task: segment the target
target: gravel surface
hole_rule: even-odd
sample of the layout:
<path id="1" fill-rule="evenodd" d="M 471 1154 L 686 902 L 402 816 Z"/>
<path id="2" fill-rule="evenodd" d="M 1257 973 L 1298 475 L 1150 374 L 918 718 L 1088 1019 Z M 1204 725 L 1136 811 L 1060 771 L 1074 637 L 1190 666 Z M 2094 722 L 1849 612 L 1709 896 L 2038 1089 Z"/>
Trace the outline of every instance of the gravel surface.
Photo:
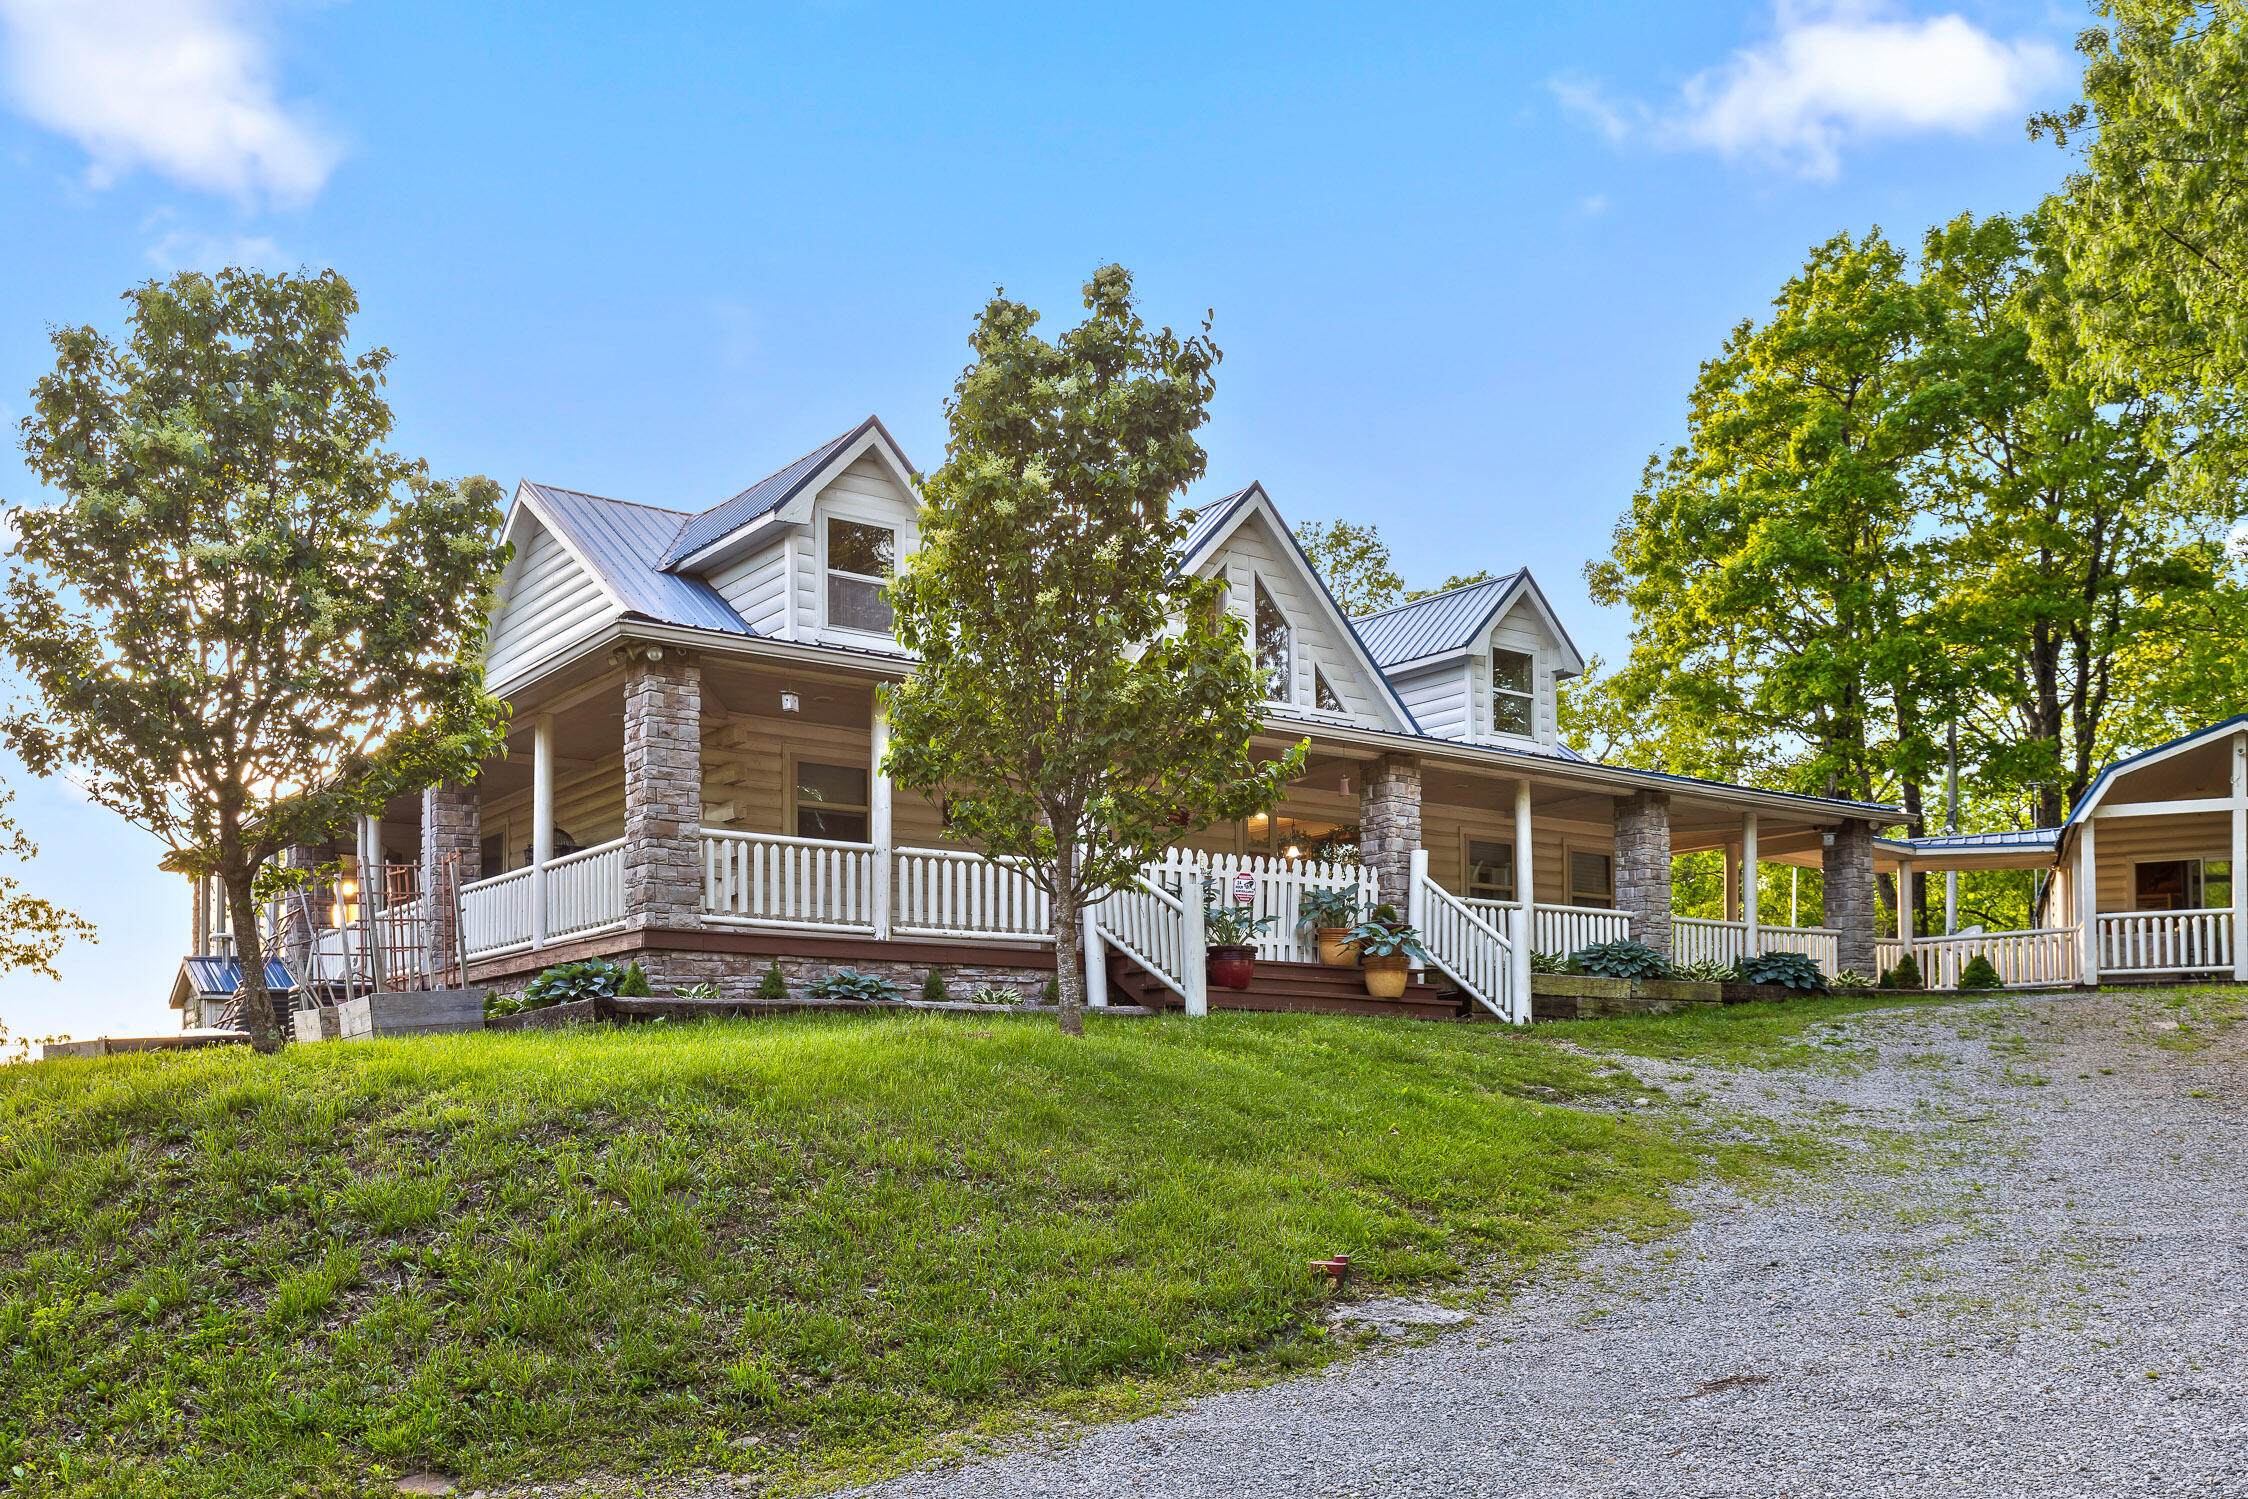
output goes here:
<path id="1" fill-rule="evenodd" d="M 1856 1069 L 1695 1075 L 1634 1063 L 1691 1128 L 1743 1128 L 1742 1111 L 1824 1130 L 1856 1149 L 1846 1164 L 1753 1201 L 1711 1189 L 1688 1194 L 1692 1225 L 1652 1244 L 1607 1243 L 1455 1327 L 1389 1320 L 1390 1342 L 1319 1377 L 1207 1398 L 1177 1412 L 863 1490 L 871 1496 L 1374 1495 L 2248 1495 L 2248 1070 L 2248 1030 L 2210 1024 L 2208 997 L 2181 1011 L 2160 994 L 2022 998 L 1859 1018 L 1828 1039 L 1858 1062 Z"/>

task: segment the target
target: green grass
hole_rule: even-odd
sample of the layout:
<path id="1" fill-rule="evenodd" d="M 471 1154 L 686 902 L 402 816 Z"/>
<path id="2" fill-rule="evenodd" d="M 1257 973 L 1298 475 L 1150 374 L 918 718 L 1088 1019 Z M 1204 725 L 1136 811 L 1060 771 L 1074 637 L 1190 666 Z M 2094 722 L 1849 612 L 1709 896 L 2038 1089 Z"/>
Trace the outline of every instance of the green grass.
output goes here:
<path id="1" fill-rule="evenodd" d="M 1863 990 L 1817 998 L 1696 1007 L 1666 1015 L 1632 1016 L 1542 1024 L 1527 1034 L 1536 1041 L 1569 1043 L 1586 1049 L 1667 1060 L 1689 1060 L 1720 1068 L 1806 1068 L 1847 1064 L 1856 1053 L 1844 1036 L 1839 1023 L 1861 1013 L 1976 1004 L 1977 993 L 1917 995 L 1909 991 Z"/>
<path id="2" fill-rule="evenodd" d="M 1528 1263 L 1601 1228 L 1646 1229 L 1669 1219 L 1669 1189 L 1699 1172 L 1752 1173 L 1771 1157 L 1699 1143 L 1663 1121 L 1556 1104 L 1633 1086 L 1598 1061 L 1501 1028 L 1309 1017 L 1221 1016 L 1207 1022 L 1097 1020 L 1078 1043 L 1029 1018 L 823 1018 L 305 1047 L 267 1058 L 236 1050 L 0 1068 L 0 1487 L 20 1495 L 231 1496 L 387 1493 L 387 1476 L 434 1468 L 473 1488 L 641 1471 L 755 1470 L 785 1491 L 926 1457 L 956 1435 L 1060 1413 L 1089 1417 L 1145 1409 L 1196 1383 L 1279 1373 L 1330 1358 L 1307 1259 L 1345 1250 L 1374 1284 L 1443 1281 L 1480 1262 Z M 1775 1007 L 1745 1006 L 1712 1017 L 1553 1028 L 1594 1044 L 1622 1046 L 1640 1029 L 1742 1056 L 1788 1048 Z"/>

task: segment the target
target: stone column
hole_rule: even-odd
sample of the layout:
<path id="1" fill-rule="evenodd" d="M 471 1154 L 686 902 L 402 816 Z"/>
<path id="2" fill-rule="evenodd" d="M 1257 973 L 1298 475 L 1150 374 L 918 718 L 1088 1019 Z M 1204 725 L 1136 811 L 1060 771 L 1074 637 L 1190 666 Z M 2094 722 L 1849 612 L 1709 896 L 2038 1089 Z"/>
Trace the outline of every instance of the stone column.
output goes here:
<path id="1" fill-rule="evenodd" d="M 1873 860 L 1873 834 L 1869 822 L 1850 818 L 1823 834 L 1824 925 L 1838 932 L 1837 964 L 1868 978 L 1877 974 L 1875 946 L 1880 910 Z"/>
<path id="2" fill-rule="evenodd" d="M 1402 914 L 1409 907 L 1410 855 L 1421 847 L 1421 762 L 1416 755 L 1386 754 L 1370 769 L 1361 795 L 1360 860 L 1376 871 L 1379 900 L 1395 906 Z"/>
<path id="3" fill-rule="evenodd" d="M 627 928 L 701 926 L 702 866 L 700 835 L 702 763 L 700 667 L 679 648 L 652 644 L 633 647 L 628 653 L 623 726 L 626 817 L 624 859 L 624 911 Z"/>
<path id="4" fill-rule="evenodd" d="M 427 922 L 426 982 L 434 988 L 456 962 L 460 949 L 458 888 L 481 877 L 480 797 L 474 787 L 442 782 L 423 790 L 419 884 L 430 916 Z"/>
<path id="5" fill-rule="evenodd" d="M 1644 791 L 1614 800 L 1614 874 L 1616 907 L 1631 914 L 1631 937 L 1668 957 L 1673 956 L 1672 864 L 1669 793 Z"/>

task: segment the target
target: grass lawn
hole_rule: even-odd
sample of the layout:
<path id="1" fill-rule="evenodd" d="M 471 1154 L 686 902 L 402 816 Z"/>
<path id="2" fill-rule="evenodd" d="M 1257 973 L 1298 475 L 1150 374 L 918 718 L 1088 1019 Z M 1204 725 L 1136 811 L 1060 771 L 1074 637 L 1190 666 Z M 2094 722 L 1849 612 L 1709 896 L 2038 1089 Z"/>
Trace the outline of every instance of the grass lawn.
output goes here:
<path id="1" fill-rule="evenodd" d="M 1634 1035 L 1743 1055 L 1790 1047 L 1821 1006 L 1741 1006 L 1701 1017 L 1506 1030 L 1296 1015 L 1094 1021 L 1080 1043 L 1025 1017 L 834 1017 L 303 1047 L 266 1059 L 235 1050 L 0 1067 L 0 1486 L 18 1495 L 236 1496 L 389 1492 L 388 1475 L 440 1470 L 470 1489 L 605 1473 L 706 1469 L 763 1473 L 783 1492 L 895 1466 L 955 1434 L 1057 1412 L 1088 1416 L 1145 1408 L 1196 1382 L 1284 1371 L 1330 1357 L 1307 1259 L 1345 1250 L 1376 1284 L 1439 1281 L 1485 1259 L 1524 1264 L 1598 1229 L 1662 1223 L 1672 1186 L 1699 1173 L 1753 1174 L 1771 1158 L 1694 1142 L 1658 1118 L 1565 1105 L 1632 1085 L 1601 1060 L 1547 1038 L 1627 1050 Z"/>

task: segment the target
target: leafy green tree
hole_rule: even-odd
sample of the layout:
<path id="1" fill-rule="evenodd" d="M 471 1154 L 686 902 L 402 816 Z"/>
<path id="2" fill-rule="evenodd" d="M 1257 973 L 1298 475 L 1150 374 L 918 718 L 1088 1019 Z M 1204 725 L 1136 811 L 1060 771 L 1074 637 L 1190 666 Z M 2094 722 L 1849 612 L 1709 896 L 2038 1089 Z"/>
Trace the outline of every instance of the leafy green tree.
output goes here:
<path id="1" fill-rule="evenodd" d="M 25 968 L 59 980 L 54 961 L 65 941 L 74 936 L 96 941 L 94 926 L 81 918 L 25 891 L 11 875 L 0 871 L 0 973 Z M 38 849 L 6 813 L 14 793 L 0 788 L 0 853 L 28 862 L 37 856 Z"/>
<path id="2" fill-rule="evenodd" d="M 2054 827 L 2086 789 L 2103 756 L 2102 721 L 2115 700 L 2117 663 L 2126 647 L 2163 653 L 2179 644 L 2177 600 L 2215 583 L 2210 562 L 2225 515 L 2207 487 L 2176 484 L 2156 431 L 2163 407 L 2136 387 L 2070 373 L 2088 368 L 2071 349 L 2064 319 L 2039 358 L 2032 326 L 2073 295 L 2043 219 L 1964 216 L 1926 236 L 1921 277 L 1931 310 L 1921 362 L 1924 389 L 1942 408 L 1942 432 L 1919 479 L 1943 534 L 1945 565 L 1940 602 L 1926 618 L 1974 678 L 1980 697 L 1961 718 L 1967 758 L 1988 787 L 2033 787 L 2036 824 Z"/>
<path id="3" fill-rule="evenodd" d="M 1486 568 L 1469 574 L 1453 574 L 1440 584 L 1430 588 L 1408 590 L 1405 594 L 1406 601 L 1416 601 L 1455 589 L 1490 580 L 1495 575 Z"/>
<path id="4" fill-rule="evenodd" d="M 2248 379 L 2248 114 L 2240 105 L 2248 83 L 2248 11 L 2234 0 L 2096 0 L 2105 22 L 2082 33 L 2085 100 L 2066 110 L 2040 114 L 2031 123 L 2032 132 L 2082 144 L 2082 162 L 2052 207 L 2077 295 L 2068 303 L 2068 325 L 2092 374 L 2142 389 L 2186 397 L 2191 423 L 2206 436 L 2227 437 L 2237 430 Z"/>
<path id="5" fill-rule="evenodd" d="M 1035 334 L 1036 312 L 998 294 L 983 308 L 970 341 L 976 357 L 954 385 L 946 461 L 925 481 L 921 547 L 891 587 L 900 638 L 920 662 L 887 696 L 892 732 L 886 767 L 902 784 L 947 797 L 953 826 L 992 856 L 1014 855 L 1051 901 L 1061 1029 L 1081 1034 L 1084 991 L 1078 949 L 1083 909 L 1134 880 L 1148 859 L 1183 832 L 1271 807 L 1302 766 L 1302 745 L 1272 764 L 1251 757 L 1263 696 L 1240 622 L 1224 612 L 1219 584 L 1180 576 L 1174 564 L 1189 521 L 1172 503 L 1207 465 L 1195 434 L 1205 422 L 1219 350 L 1207 339 L 1149 330 L 1134 309 L 1129 273 L 1114 264 L 1097 270 L 1083 292 L 1089 317 L 1051 343 Z"/>
<path id="6" fill-rule="evenodd" d="M 1293 528 L 1297 539 L 1343 613 L 1349 617 L 1369 616 L 1404 600 L 1403 581 L 1393 569 L 1390 552 L 1375 526 L 1339 520 L 1331 522 L 1307 522 Z"/>
<path id="7" fill-rule="evenodd" d="M 57 368 L 37 383 L 21 442 L 32 470 L 62 497 L 53 507 L 18 507 L 0 644 L 35 694 L 0 719 L 0 736 L 40 775 L 68 768 L 93 800 L 145 828 L 169 846 L 165 867 L 221 879 L 237 936 L 244 1024 L 260 1048 L 280 1039 L 264 979 L 253 888 L 268 860 L 289 846 L 320 841 L 394 795 L 443 778 L 466 778 L 499 743 L 499 706 L 482 693 L 483 602 L 504 558 L 496 539 L 500 493 L 488 480 L 433 481 L 423 464 L 383 450 L 393 419 L 380 394 L 389 353 L 345 348 L 357 298 L 340 275 L 275 275 L 232 269 L 147 284 L 128 294 L 130 334 L 118 344 L 88 326 L 56 330 Z"/>
<path id="8" fill-rule="evenodd" d="M 1594 599 L 1633 609 L 1633 650 L 1615 686 L 1632 714 L 1671 716 L 1707 748 L 1765 744 L 1770 766 L 1794 789 L 1865 796 L 1900 782 L 1917 811 L 1917 783 L 1936 753 L 1929 731 L 1931 694 L 1950 692 L 1953 673 L 1919 618 L 1928 601 L 1931 560 L 1909 471 L 1930 444 L 1930 419 L 1913 364 L 1925 312 L 1902 255 L 1877 230 L 1857 241 L 1843 234 L 1814 249 L 1803 270 L 1784 285 L 1767 322 L 1744 321 L 1702 370 L 1691 397 L 1688 442 L 1650 461 L 1631 509 L 1615 530 L 1613 555 L 1586 568 Z"/>

